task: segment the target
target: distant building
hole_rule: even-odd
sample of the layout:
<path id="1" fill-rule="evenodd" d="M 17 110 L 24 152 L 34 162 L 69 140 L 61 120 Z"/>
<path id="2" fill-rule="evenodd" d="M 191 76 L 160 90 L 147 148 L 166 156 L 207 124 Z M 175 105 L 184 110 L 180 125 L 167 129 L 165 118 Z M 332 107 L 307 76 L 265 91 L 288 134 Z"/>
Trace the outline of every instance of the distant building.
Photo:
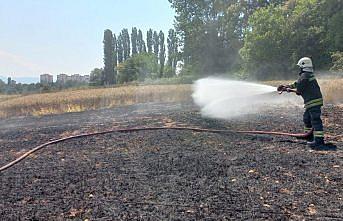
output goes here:
<path id="1" fill-rule="evenodd" d="M 70 76 L 65 74 L 61 74 L 57 75 L 57 80 L 56 82 L 60 84 L 64 84 L 69 81 L 76 83 L 89 83 L 90 79 L 90 77 L 89 75 L 85 75 L 83 76 L 79 74 L 74 74 Z"/>
<path id="2" fill-rule="evenodd" d="M 44 74 L 40 75 L 40 83 L 43 84 L 52 84 L 53 82 L 53 75 L 47 74 Z"/>
<path id="3" fill-rule="evenodd" d="M 81 82 L 81 75 L 77 74 L 73 74 L 72 76 L 71 74 L 71 81 L 76 82 Z"/>
<path id="4" fill-rule="evenodd" d="M 84 75 L 83 78 L 84 82 L 89 83 L 90 81 L 90 75 Z"/>
<path id="5" fill-rule="evenodd" d="M 7 84 L 10 85 L 16 85 L 16 81 L 11 79 L 11 77 L 8 77 L 8 79 Z"/>
<path id="6" fill-rule="evenodd" d="M 56 83 L 63 84 L 64 84 L 69 81 L 70 81 L 70 76 L 69 76 L 66 74 L 59 74 L 58 76 L 57 74 L 57 79 Z"/>

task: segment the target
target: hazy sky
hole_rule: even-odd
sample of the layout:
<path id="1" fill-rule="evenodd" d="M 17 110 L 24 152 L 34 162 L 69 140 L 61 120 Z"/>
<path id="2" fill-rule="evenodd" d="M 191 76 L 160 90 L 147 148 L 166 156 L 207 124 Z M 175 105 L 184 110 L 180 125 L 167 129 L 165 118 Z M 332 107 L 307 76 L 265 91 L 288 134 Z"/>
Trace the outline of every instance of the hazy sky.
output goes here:
<path id="1" fill-rule="evenodd" d="M 145 38 L 147 28 L 152 28 L 156 30 L 163 30 L 167 34 L 168 29 L 173 27 L 174 11 L 167 0 L 0 0 L 0 75 L 18 77 L 37 77 L 42 73 L 51 73 L 55 75 L 61 73 L 70 74 L 74 73 L 87 74 L 95 67 L 102 67 L 103 51 L 102 47 L 103 31 L 108 28 L 117 34 L 123 28 L 129 28 L 130 32 L 133 26 L 142 29 Z"/>

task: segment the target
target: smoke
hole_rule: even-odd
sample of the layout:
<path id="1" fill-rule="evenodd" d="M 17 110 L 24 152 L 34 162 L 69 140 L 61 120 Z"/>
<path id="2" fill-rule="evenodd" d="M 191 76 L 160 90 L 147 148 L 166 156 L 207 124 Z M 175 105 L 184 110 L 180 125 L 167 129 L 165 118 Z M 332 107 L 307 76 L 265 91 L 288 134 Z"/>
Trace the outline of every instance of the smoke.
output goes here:
<path id="1" fill-rule="evenodd" d="M 263 113 L 277 107 L 291 105 L 301 105 L 301 99 L 294 94 L 283 94 L 282 96 L 278 94 L 275 87 L 261 84 L 217 78 L 210 77 L 196 81 L 193 86 L 193 92 L 192 96 L 194 101 L 201 109 L 201 114 L 208 117 L 217 118 L 228 119 L 250 114 L 258 114 Z"/>

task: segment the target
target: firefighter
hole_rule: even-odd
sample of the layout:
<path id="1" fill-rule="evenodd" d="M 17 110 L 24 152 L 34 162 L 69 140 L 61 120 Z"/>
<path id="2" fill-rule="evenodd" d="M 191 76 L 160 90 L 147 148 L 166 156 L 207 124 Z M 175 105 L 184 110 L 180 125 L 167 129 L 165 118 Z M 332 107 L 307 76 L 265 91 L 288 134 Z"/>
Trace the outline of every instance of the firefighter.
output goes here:
<path id="1" fill-rule="evenodd" d="M 298 61 L 297 65 L 300 69 L 299 77 L 297 81 L 292 84 L 288 85 L 281 85 L 278 87 L 278 91 L 283 91 L 294 92 L 298 95 L 302 96 L 304 100 L 304 104 L 305 111 L 303 116 L 304 128 L 305 132 L 310 132 L 313 128 L 313 134 L 309 138 L 307 143 L 311 148 L 316 149 L 321 149 L 325 148 L 324 140 L 324 136 L 323 125 L 321 118 L 321 108 L 323 105 L 323 99 L 321 91 L 318 83 L 314 75 L 314 71 L 312 61 L 309 57 L 303 57 Z"/>

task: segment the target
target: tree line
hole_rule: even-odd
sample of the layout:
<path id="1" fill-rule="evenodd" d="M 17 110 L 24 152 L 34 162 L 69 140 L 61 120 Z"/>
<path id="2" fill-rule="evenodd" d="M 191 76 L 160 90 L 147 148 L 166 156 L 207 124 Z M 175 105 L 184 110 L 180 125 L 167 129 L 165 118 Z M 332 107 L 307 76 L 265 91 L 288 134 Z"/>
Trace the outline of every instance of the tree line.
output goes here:
<path id="1" fill-rule="evenodd" d="M 125 28 L 118 34 L 113 33 L 109 28 L 104 31 L 103 45 L 104 53 L 104 65 L 103 69 L 96 68 L 91 73 L 91 83 L 97 85 L 109 85 L 119 83 L 124 83 L 138 80 L 142 81 L 147 78 L 152 78 L 171 77 L 175 76 L 175 71 L 178 58 L 179 60 L 178 43 L 177 35 L 174 29 L 169 29 L 167 38 L 162 30 L 158 32 L 151 29 L 147 31 L 145 40 L 141 30 L 133 27 L 130 34 L 128 29 Z"/>
<path id="2" fill-rule="evenodd" d="M 329 69 L 343 71 L 343 0 L 245 0 L 241 1 L 229 0 L 167 0 L 176 11 L 175 22 L 175 30 L 170 28 L 167 38 L 162 31 L 158 32 L 149 28 L 144 38 L 141 30 L 133 27 L 130 34 L 128 28 L 115 35 L 110 29 L 104 30 L 104 69 L 94 69 L 91 74 L 91 80 L 99 85 L 104 85 L 134 81 L 143 81 L 148 78 L 174 77 L 176 64 L 178 60 L 184 61 L 183 74 L 198 77 L 215 74 L 228 74 L 237 76 L 241 78 L 268 79 L 281 79 L 294 78 L 297 60 L 304 56 L 311 57 L 314 62 L 316 70 Z"/>
<path id="3" fill-rule="evenodd" d="M 343 0 L 251 0 L 247 1 L 223 0 L 169 0 L 176 13 L 176 22 L 175 26 L 182 49 L 182 58 L 185 63 L 185 68 L 197 75 L 205 75 L 217 73 L 234 73 L 242 77 L 249 77 L 258 79 L 289 78 L 294 76 L 295 65 L 298 59 L 304 56 L 312 57 L 317 70 L 342 67 L 343 35 Z"/>

